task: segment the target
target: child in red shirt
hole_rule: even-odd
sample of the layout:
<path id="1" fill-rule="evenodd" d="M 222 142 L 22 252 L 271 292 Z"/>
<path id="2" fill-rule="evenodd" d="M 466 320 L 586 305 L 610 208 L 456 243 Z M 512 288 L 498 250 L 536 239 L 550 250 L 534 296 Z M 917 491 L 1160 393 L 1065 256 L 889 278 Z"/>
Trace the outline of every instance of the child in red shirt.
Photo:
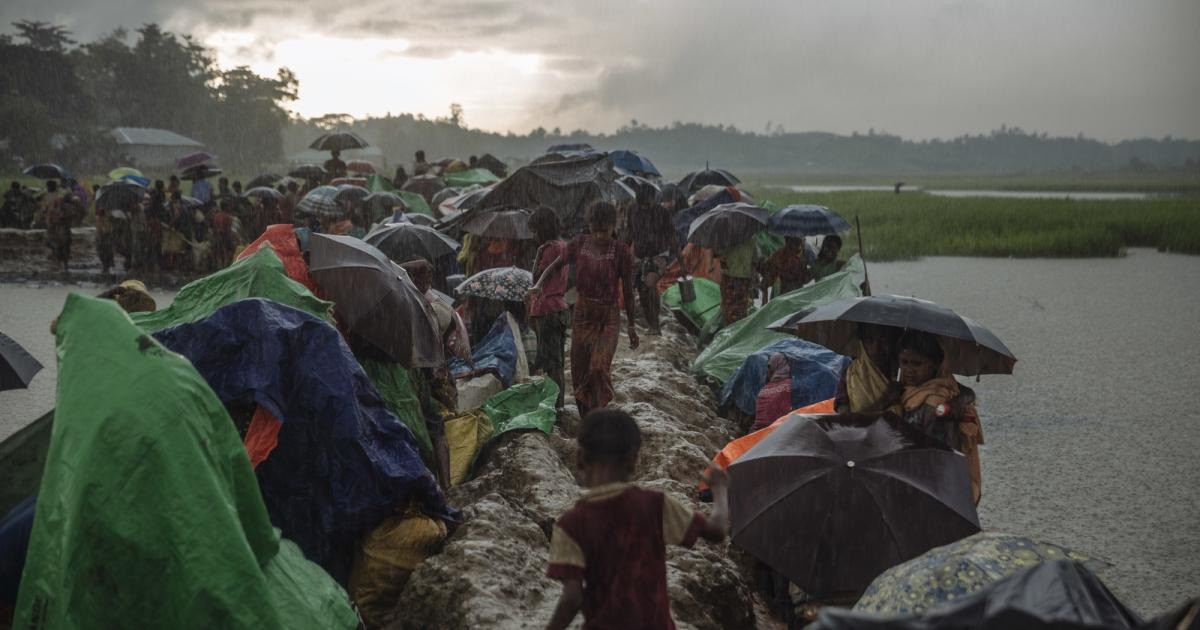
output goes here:
<path id="1" fill-rule="evenodd" d="M 547 629 L 567 628 L 581 608 L 584 614 L 584 628 L 674 628 L 667 592 L 665 548 L 668 543 L 689 547 L 700 537 L 715 542 L 724 539 L 728 525 L 727 490 L 729 481 L 724 471 L 710 467 L 707 481 L 713 491 L 714 512 L 707 518 L 664 493 L 643 489 L 629 483 L 641 443 L 640 431 L 632 417 L 618 409 L 604 408 L 590 412 L 583 420 L 579 431 L 577 465 L 587 491 L 577 505 L 560 517 L 553 530 L 547 575 L 563 582 L 563 591 Z"/>

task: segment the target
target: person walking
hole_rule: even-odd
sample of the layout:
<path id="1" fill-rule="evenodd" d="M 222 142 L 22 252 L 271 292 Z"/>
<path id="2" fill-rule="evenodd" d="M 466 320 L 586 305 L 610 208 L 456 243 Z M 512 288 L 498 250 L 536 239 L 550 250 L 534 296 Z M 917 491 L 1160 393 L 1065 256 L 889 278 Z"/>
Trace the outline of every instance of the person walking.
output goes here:
<path id="1" fill-rule="evenodd" d="M 546 281 L 537 299 L 531 301 L 528 310 L 537 339 L 537 359 L 535 365 L 560 387 L 555 409 L 562 410 L 565 401 L 564 346 L 569 318 L 569 310 L 564 298 L 568 281 L 567 269 L 563 266 L 556 275 Z M 529 222 L 539 244 L 534 260 L 534 278 L 541 278 L 552 262 L 566 255 L 567 243 L 560 238 L 561 228 L 557 215 L 550 207 L 542 206 L 535 210 Z"/>

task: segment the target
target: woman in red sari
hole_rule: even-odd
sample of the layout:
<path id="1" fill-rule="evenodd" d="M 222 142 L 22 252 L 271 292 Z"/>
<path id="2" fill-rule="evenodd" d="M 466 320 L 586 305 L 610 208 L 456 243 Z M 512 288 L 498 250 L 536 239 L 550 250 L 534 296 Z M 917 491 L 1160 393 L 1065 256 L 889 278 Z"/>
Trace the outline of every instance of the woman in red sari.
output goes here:
<path id="1" fill-rule="evenodd" d="M 607 406 L 614 396 L 610 373 L 611 363 L 619 341 L 620 313 L 620 296 L 623 300 L 628 320 L 628 332 L 631 349 L 637 349 L 639 342 L 635 328 L 635 307 L 632 282 L 633 260 L 628 246 L 612 237 L 616 222 L 616 208 L 608 202 L 595 202 L 588 210 L 589 232 L 576 237 L 568 243 L 565 253 L 546 268 L 531 291 L 531 298 L 536 301 L 544 283 L 564 265 L 575 265 L 578 298 L 573 313 L 570 359 L 574 397 L 581 417 L 591 410 Z"/>

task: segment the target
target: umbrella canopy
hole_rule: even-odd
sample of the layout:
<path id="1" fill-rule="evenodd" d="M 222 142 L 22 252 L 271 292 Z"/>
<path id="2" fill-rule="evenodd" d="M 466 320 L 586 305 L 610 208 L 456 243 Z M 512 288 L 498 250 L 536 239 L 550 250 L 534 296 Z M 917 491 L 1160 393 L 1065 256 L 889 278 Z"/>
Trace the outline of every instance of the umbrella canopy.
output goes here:
<path id="1" fill-rule="evenodd" d="M 176 165 L 176 169 L 186 169 L 206 164 L 215 159 L 215 156 L 205 151 L 198 151 L 182 157 L 177 160 Z"/>
<path id="2" fill-rule="evenodd" d="M 334 198 L 337 203 L 359 203 L 371 194 L 366 188 L 347 184 L 336 186 L 337 192 Z"/>
<path id="3" fill-rule="evenodd" d="M 500 267 L 485 270 L 477 273 L 463 281 L 456 289 L 458 294 L 508 301 L 523 301 L 533 284 L 532 274 L 528 271 L 515 267 Z"/>
<path id="4" fill-rule="evenodd" d="M 107 211 L 122 209 L 141 202 L 145 194 L 145 188 L 125 181 L 116 181 L 100 188 L 97 194 L 96 205 L 98 209 Z"/>
<path id="5" fill-rule="evenodd" d="M 855 356 L 860 324 L 871 324 L 927 332 L 938 337 L 946 356 L 944 365 L 953 373 L 966 376 L 985 374 L 1011 374 L 1017 360 L 1010 350 L 990 331 L 978 323 L 943 306 L 917 298 L 888 295 L 878 295 L 839 300 L 810 311 L 802 311 L 781 319 L 768 326 L 771 330 L 793 334 L 849 356 Z"/>
<path id="6" fill-rule="evenodd" d="M 390 191 L 380 191 L 371 193 L 362 199 L 372 221 L 383 219 L 391 216 L 396 207 L 407 208 L 403 198 L 397 194 Z"/>
<path id="7" fill-rule="evenodd" d="M 44 367 L 19 344 L 4 334 L 0 332 L 0 391 L 27 387 L 34 376 Z"/>
<path id="8" fill-rule="evenodd" d="M 266 198 L 279 199 L 283 198 L 283 194 L 271 186 L 256 186 L 258 187 L 253 187 L 246 191 L 243 196 L 248 197 L 260 198 L 261 199 Z"/>
<path id="9" fill-rule="evenodd" d="M 573 235 L 586 229 L 586 211 L 591 204 L 601 200 L 616 203 L 631 198 L 626 188 L 616 182 L 616 175 L 607 156 L 602 154 L 592 154 L 577 157 L 536 162 L 516 170 L 512 175 L 492 187 L 484 199 L 472 211 L 500 207 L 535 208 L 541 205 L 550 206 L 558 215 L 565 235 Z"/>
<path id="10" fill-rule="evenodd" d="M 768 231 L 772 234 L 789 237 L 799 237 L 834 234 L 851 230 L 848 222 L 838 214 L 823 206 L 803 204 L 786 206 L 770 216 L 768 220 Z"/>
<path id="11" fill-rule="evenodd" d="M 150 184 L 150 180 L 148 178 L 134 175 L 125 175 L 116 181 L 129 183 L 144 188 L 148 188 Z"/>
<path id="12" fill-rule="evenodd" d="M 319 186 L 309 191 L 297 204 L 297 210 L 303 213 L 327 217 L 336 217 L 345 214 L 345 209 L 339 205 L 336 199 L 340 189 L 332 186 Z"/>
<path id="13" fill-rule="evenodd" d="M 458 242 L 430 227 L 411 223 L 388 223 L 374 230 L 366 236 L 364 240 L 377 248 L 394 261 L 401 263 L 421 258 L 431 261 L 456 252 L 461 247 Z"/>
<path id="14" fill-rule="evenodd" d="M 529 214 L 523 210 L 504 210 L 502 211 L 487 211 L 477 215 L 466 221 L 461 227 L 464 231 L 484 237 L 521 240 L 535 238 L 529 227 Z"/>
<path id="15" fill-rule="evenodd" d="M 689 228 L 687 240 L 702 247 L 719 250 L 741 243 L 754 237 L 767 223 L 768 212 L 763 208 L 740 202 L 720 205 L 701 215 L 692 222 Z"/>
<path id="16" fill-rule="evenodd" d="M 209 166 L 205 164 L 201 165 L 192 167 L 184 170 L 181 176 L 182 179 L 189 180 L 195 180 L 209 178 L 223 173 L 222 169 Z"/>
<path id="17" fill-rule="evenodd" d="M 898 615 L 882 615 L 827 607 L 822 609 L 819 623 L 812 627 L 822 630 L 947 630 L 967 628 L 988 630 L 1014 628 L 1034 630 L 1107 630 L 1160 627 L 1156 625 L 1144 625 L 1141 619 L 1118 600 L 1088 568 L 1069 560 L 1055 560 L 1030 566 L 1004 579 L 977 590 L 966 591 L 931 610 Z"/>
<path id="18" fill-rule="evenodd" d="M 131 175 L 144 178 L 144 174 L 138 169 L 130 167 L 119 167 L 114 169 L 108 173 L 108 178 L 112 180 L 118 180 L 127 175 Z"/>
<path id="19" fill-rule="evenodd" d="M 402 216 L 410 223 L 418 225 L 422 225 L 432 227 L 437 225 L 438 221 L 431 216 L 423 214 L 409 212 L 411 213 L 404 213 Z"/>
<path id="20" fill-rule="evenodd" d="M 288 173 L 289 176 L 305 179 L 321 179 L 325 177 L 327 173 L 322 166 L 313 164 L 302 164 L 291 169 Z"/>
<path id="21" fill-rule="evenodd" d="M 346 166 L 348 172 L 363 173 L 376 173 L 374 165 L 367 161 L 363 160 L 350 160 Z"/>
<path id="22" fill-rule="evenodd" d="M 734 543 L 754 555 L 810 593 L 823 596 L 862 592 L 876 575 L 890 567 L 937 547 L 980 531 L 964 457 L 890 413 L 862 426 L 836 424 L 836 418 L 798 416 L 783 424 L 729 467 L 731 520 Z"/>
<path id="23" fill-rule="evenodd" d="M 433 195 L 446 187 L 443 179 L 435 175 L 422 175 L 409 178 L 404 184 L 401 189 L 404 191 L 413 192 L 419 194 L 428 202 L 432 199 Z"/>
<path id="24" fill-rule="evenodd" d="M 932 549 L 918 557 L 888 569 L 873 580 L 855 606 L 855 611 L 889 615 L 925 612 L 939 604 L 960 598 L 1033 565 L 1048 561 L 1065 560 L 1081 563 L 1097 570 L 1105 568 L 1108 563 L 1058 545 L 1000 532 L 981 532 L 956 542 Z"/>
<path id="25" fill-rule="evenodd" d="M 442 346 L 431 305 L 403 270 L 372 245 L 353 237 L 321 234 L 313 234 L 310 239 L 310 275 L 334 303 L 338 320 L 346 325 L 351 332 L 388 354 L 393 359 L 408 367 L 439 367 L 444 361 Z"/>
<path id="26" fill-rule="evenodd" d="M 351 132 L 335 132 L 321 135 L 309 145 L 309 148 L 322 151 L 326 151 L 356 149 L 364 148 L 369 146 L 367 142 L 357 135 Z"/>
<path id="27" fill-rule="evenodd" d="M 690 173 L 678 182 L 678 186 L 689 195 L 708 185 L 715 185 L 723 187 L 735 186 L 741 182 L 738 178 L 726 170 L 706 168 L 705 170 Z"/>
<path id="28" fill-rule="evenodd" d="M 608 153 L 609 157 L 612 161 L 614 168 L 623 172 L 636 175 L 645 175 L 661 177 L 661 174 L 651 161 L 645 157 L 634 151 L 628 150 L 616 150 Z"/>
<path id="29" fill-rule="evenodd" d="M 481 201 L 490 193 L 491 188 L 481 187 L 473 190 L 467 190 L 438 204 L 439 211 L 444 215 L 455 215 L 478 206 Z"/>
<path id="30" fill-rule="evenodd" d="M 265 173 L 256 176 L 250 180 L 246 185 L 249 188 L 253 188 L 278 185 L 283 178 L 279 175 L 274 173 Z"/>
<path id="31" fill-rule="evenodd" d="M 73 179 L 73 175 L 64 168 L 56 164 L 45 163 L 47 164 L 37 164 L 24 169 L 23 174 L 43 180 L 56 179 Z"/>
<path id="32" fill-rule="evenodd" d="M 633 191 L 638 202 L 647 204 L 656 203 L 660 200 L 661 194 L 661 189 L 656 183 L 646 178 L 635 175 L 624 175 L 618 181 L 628 187 Z"/>

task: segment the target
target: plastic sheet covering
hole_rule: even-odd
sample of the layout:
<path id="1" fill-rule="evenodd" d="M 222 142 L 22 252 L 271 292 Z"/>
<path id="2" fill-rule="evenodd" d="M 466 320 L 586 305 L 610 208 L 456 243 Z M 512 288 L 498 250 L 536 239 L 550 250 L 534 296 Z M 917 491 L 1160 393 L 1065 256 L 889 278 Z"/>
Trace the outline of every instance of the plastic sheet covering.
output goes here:
<path id="1" fill-rule="evenodd" d="M 693 277 L 692 282 L 696 298 L 690 302 L 682 302 L 680 296 L 680 290 L 677 284 L 670 286 L 662 295 L 663 302 L 670 308 L 679 309 L 694 323 L 697 329 L 702 329 L 711 319 L 719 319 L 720 313 L 720 288 L 719 284 L 705 278 Z"/>
<path id="2" fill-rule="evenodd" d="M 408 427 L 423 455 L 430 458 L 433 452 L 430 438 L 421 407 L 418 391 L 413 382 L 408 368 L 396 362 L 373 358 L 360 358 L 360 364 L 380 395 L 388 410 Z"/>
<path id="3" fill-rule="evenodd" d="M 496 318 L 484 339 L 472 348 L 474 371 L 467 362 L 455 357 L 450 358 L 449 365 L 452 373 L 457 379 L 472 374 L 478 374 L 488 372 L 495 374 L 506 388 L 511 386 L 517 374 L 518 360 L 518 346 L 520 339 L 515 336 L 508 320 L 508 315 L 506 311 Z"/>
<path id="4" fill-rule="evenodd" d="M 483 447 L 493 436 L 493 424 L 490 418 L 480 410 L 459 415 L 445 422 L 445 430 L 449 453 L 450 482 L 452 486 L 458 485 L 467 479 L 476 457 Z"/>
<path id="5" fill-rule="evenodd" d="M 850 359 L 823 347 L 800 339 L 786 338 L 777 341 L 750 355 L 724 385 L 719 396 L 719 406 L 724 409 L 734 406 L 744 414 L 754 416 L 756 409 L 756 397 L 768 380 L 767 365 L 772 354 L 781 353 L 786 357 L 790 366 L 792 389 L 792 409 L 805 406 L 834 396 L 840 373 Z"/>
<path id="6" fill-rule="evenodd" d="M 287 628 L 306 627 L 355 628 L 357 620 L 341 588 L 320 568 L 304 559 L 271 525 L 250 464 L 232 422 L 216 395 L 188 361 L 165 349 L 134 326 L 114 302 L 70 294 L 57 326 L 58 396 L 52 436 L 16 612 L 15 628 Z"/>
<path id="7" fill-rule="evenodd" d="M 772 331 L 765 328 L 781 318 L 805 308 L 816 307 L 839 299 L 858 296 L 861 292 L 859 286 L 863 280 L 863 265 L 860 257 L 856 256 L 850 259 L 843 270 L 831 275 L 819 282 L 806 286 L 771 300 L 757 311 L 717 333 L 711 344 L 698 355 L 692 366 L 692 372 L 714 379 L 723 384 L 744 361 L 751 354 L 780 339 L 789 338 L 786 334 Z"/>
<path id="8" fill-rule="evenodd" d="M 978 628 L 987 630 L 1016 628 L 1029 629 L 1116 629 L 1141 627 L 1141 620 L 1118 600 L 1095 575 L 1082 565 L 1069 560 L 1056 560 L 1035 565 L 986 587 L 982 590 L 948 602 L 923 615 L 885 616 L 825 607 L 815 627 L 824 630 L 872 630 L 876 629 L 931 630 Z"/>
<path id="9" fill-rule="evenodd" d="M 288 277 L 280 257 L 270 248 L 260 248 L 257 252 L 234 263 L 226 268 L 192 282 L 181 288 L 169 307 L 150 313 L 137 313 L 132 316 L 134 322 L 144 330 L 154 332 L 173 325 L 195 321 L 204 318 L 223 306 L 244 298 L 264 298 L 299 309 L 312 315 L 331 321 L 329 311 L 332 304 L 316 297 L 304 286 Z"/>
<path id="10" fill-rule="evenodd" d="M 267 226 L 263 234 L 246 246 L 237 256 L 237 260 L 241 260 L 252 255 L 262 248 L 268 246 L 272 249 L 281 260 L 287 276 L 303 285 L 315 295 L 319 295 L 319 289 L 309 274 L 307 262 L 303 258 L 295 228 L 289 224 L 275 224 Z"/>
<path id="11" fill-rule="evenodd" d="M 477 168 L 446 174 L 444 176 L 444 181 L 448 187 L 464 187 L 474 185 L 479 185 L 486 186 L 501 180 L 488 169 L 482 168 Z"/>
<path id="12" fill-rule="evenodd" d="M 448 533 L 446 525 L 441 521 L 428 517 L 415 510 L 408 510 L 404 514 L 389 517 L 367 535 L 356 558 L 350 580 L 349 590 L 368 627 L 383 627 L 395 607 L 400 593 L 412 572 L 421 562 L 438 551 Z"/>
<path id="13" fill-rule="evenodd" d="M 346 578 L 355 541 L 399 507 L 413 501 L 422 505 L 431 515 L 452 517 L 434 478 L 421 459 L 413 433 L 386 409 L 384 402 L 334 327 L 304 312 L 266 300 L 248 298 L 225 307 L 203 320 L 162 330 L 156 336 L 166 347 L 187 357 L 225 404 L 259 404 L 282 421 L 275 450 L 256 470 L 271 520 L 312 559 L 341 581 Z"/>
<path id="14" fill-rule="evenodd" d="M 556 419 L 555 404 L 559 391 L 557 384 L 549 378 L 538 378 L 531 382 L 520 384 L 507 389 L 491 397 L 483 406 L 483 410 L 493 422 L 495 436 L 511 430 L 535 429 L 548 434 L 552 429 Z"/>

